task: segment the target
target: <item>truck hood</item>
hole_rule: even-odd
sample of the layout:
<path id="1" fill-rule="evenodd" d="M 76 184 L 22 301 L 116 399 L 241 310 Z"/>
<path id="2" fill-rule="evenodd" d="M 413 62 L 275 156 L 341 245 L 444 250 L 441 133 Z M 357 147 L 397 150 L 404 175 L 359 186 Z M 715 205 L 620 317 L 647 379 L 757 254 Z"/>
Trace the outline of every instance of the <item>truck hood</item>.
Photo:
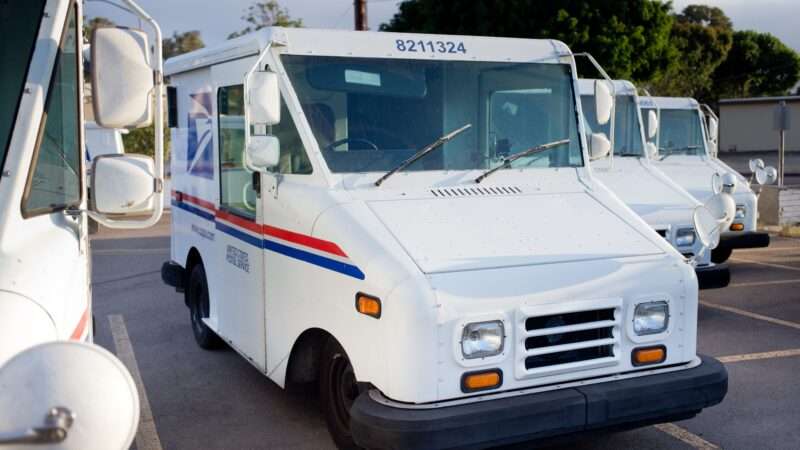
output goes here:
<path id="1" fill-rule="evenodd" d="M 662 161 L 656 163 L 657 167 L 678 183 L 682 187 L 701 202 L 705 202 L 713 195 L 712 186 L 712 176 L 719 171 L 720 175 L 724 172 L 710 161 L 706 159 L 695 156 L 674 155 Z"/>
<path id="2" fill-rule="evenodd" d="M 638 158 L 620 157 L 614 159 L 613 168 L 601 168 L 594 171 L 595 176 L 612 191 L 629 207 L 650 225 L 656 227 L 661 225 L 678 224 L 691 224 L 694 209 L 699 203 L 690 197 L 688 193 L 679 186 L 669 181 L 665 175 L 656 169 L 644 165 Z"/>
<path id="3" fill-rule="evenodd" d="M 732 168 L 719 161 L 694 156 L 676 155 L 656 163 L 658 168 L 701 202 L 705 202 L 714 194 L 712 190 L 712 176 L 717 173 L 723 174 L 727 172 L 733 173 L 737 180 L 737 184 L 734 198 L 745 198 L 753 194 L 748 181 Z"/>
<path id="4" fill-rule="evenodd" d="M 368 206 L 396 239 L 423 273 L 437 273 L 568 262 L 660 254 L 662 249 L 585 191 L 571 193 L 525 194 L 509 196 L 461 197 L 368 201 Z"/>

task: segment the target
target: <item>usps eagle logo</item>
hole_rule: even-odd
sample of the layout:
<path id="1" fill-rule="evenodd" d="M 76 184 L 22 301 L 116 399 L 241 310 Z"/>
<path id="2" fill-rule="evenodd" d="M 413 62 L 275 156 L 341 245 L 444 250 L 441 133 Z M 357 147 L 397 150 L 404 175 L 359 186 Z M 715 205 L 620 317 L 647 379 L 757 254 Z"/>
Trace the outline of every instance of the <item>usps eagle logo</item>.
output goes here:
<path id="1" fill-rule="evenodd" d="M 188 116 L 187 168 L 189 174 L 210 179 L 213 178 L 212 124 L 212 100 L 210 92 L 201 92 L 190 95 L 190 102 Z"/>

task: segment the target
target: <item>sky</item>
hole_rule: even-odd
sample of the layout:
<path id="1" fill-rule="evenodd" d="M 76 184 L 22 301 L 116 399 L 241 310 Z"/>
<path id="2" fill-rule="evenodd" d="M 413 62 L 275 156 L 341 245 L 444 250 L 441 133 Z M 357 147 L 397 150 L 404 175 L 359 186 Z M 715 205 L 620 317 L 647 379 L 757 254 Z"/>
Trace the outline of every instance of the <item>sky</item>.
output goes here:
<path id="1" fill-rule="evenodd" d="M 246 8 L 256 0 L 138 0 L 139 4 L 159 22 L 165 36 L 177 31 L 199 30 L 205 43 L 211 45 L 225 40 L 227 35 L 245 27 L 241 18 Z M 800 2 L 796 0 L 673 0 L 674 9 L 680 10 L 689 4 L 705 4 L 720 7 L 732 19 L 735 30 L 748 29 L 771 33 L 800 53 L 800 32 L 796 29 L 800 11 Z M 293 18 L 301 18 L 305 26 L 315 28 L 353 29 L 353 0 L 278 0 L 287 9 Z M 398 0 L 368 0 L 368 17 L 370 29 L 377 30 L 380 24 L 388 21 L 397 10 Z M 87 0 L 85 12 L 88 17 L 105 16 L 122 25 L 132 25 L 136 24 L 125 20 L 127 14 L 99 0 Z"/>

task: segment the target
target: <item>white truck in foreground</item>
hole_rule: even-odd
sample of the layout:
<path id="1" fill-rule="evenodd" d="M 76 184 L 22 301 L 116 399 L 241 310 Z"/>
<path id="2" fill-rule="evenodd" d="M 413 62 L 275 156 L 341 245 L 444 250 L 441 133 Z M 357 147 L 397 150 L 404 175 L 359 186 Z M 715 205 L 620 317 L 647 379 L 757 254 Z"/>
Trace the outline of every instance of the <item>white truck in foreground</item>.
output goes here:
<path id="1" fill-rule="evenodd" d="M 694 225 L 694 211 L 701 203 L 652 164 L 651 155 L 646 150 L 647 146 L 639 106 L 639 97 L 635 86 L 627 80 L 613 80 L 613 89 L 616 101 L 613 140 L 614 152 L 608 157 L 591 163 L 594 174 L 644 220 L 669 242 L 684 256 L 693 261 L 698 277 L 700 289 L 720 288 L 729 285 L 730 271 L 726 265 L 718 265 L 711 262 L 711 253 L 698 238 Z M 611 121 L 604 126 L 599 125 L 591 105 L 595 104 L 595 85 L 601 80 L 580 79 L 579 84 L 582 103 L 587 129 L 610 134 Z M 652 127 L 647 133 L 652 136 L 655 131 Z M 710 175 L 707 181 L 710 185 L 712 179 Z"/>
<path id="2" fill-rule="evenodd" d="M 758 198 L 751 188 L 747 179 L 716 157 L 718 126 L 717 118 L 711 117 L 706 124 L 706 116 L 700 104 L 692 98 L 664 97 L 641 98 L 640 107 L 646 112 L 653 111 L 658 122 L 658 129 L 654 140 L 657 150 L 657 155 L 654 160 L 655 165 L 700 201 L 705 201 L 714 195 L 715 188 L 708 178 L 718 173 L 732 191 L 736 206 L 734 219 L 722 233 L 719 245 L 712 252 L 712 262 L 721 263 L 727 260 L 734 249 L 767 247 L 770 241 L 769 234 L 757 229 L 758 209 Z"/>
<path id="3" fill-rule="evenodd" d="M 568 47 L 558 41 L 459 36 L 270 28 L 168 60 L 164 67 L 178 120 L 172 122 L 172 258 L 161 268 L 164 281 L 184 292 L 195 340 L 204 349 L 227 343 L 279 386 L 317 381 L 329 431 L 340 448 L 445 448 L 482 447 L 596 429 L 639 425 L 688 418 L 721 401 L 727 392 L 727 371 L 717 360 L 696 354 L 698 291 L 696 274 L 686 259 L 595 178 L 589 166 L 574 60 Z M 713 240 L 715 220 L 701 207 L 696 217 L 704 243 Z M 593 135 L 592 155 L 599 158 L 611 150 L 607 140 Z M 597 98 L 598 117 L 609 117 L 614 100 L 608 95 Z"/>
<path id="4" fill-rule="evenodd" d="M 137 155 L 97 156 L 93 161 L 91 205 L 87 201 L 82 68 L 82 2 L 62 0 L 25 0 L 0 3 L 0 54 L 5 59 L 0 67 L 0 281 L 0 448 L 96 449 L 101 450 L 129 448 L 136 432 L 140 408 L 135 383 L 120 361 L 104 349 L 92 344 L 93 334 L 89 244 L 87 233 L 89 217 L 109 227 L 145 227 L 157 221 L 161 215 L 163 166 L 161 125 L 156 125 L 156 160 Z M 139 30 L 107 28 L 97 30 L 93 38 L 93 81 L 95 116 L 103 126 L 114 128 L 142 126 L 162 114 L 160 34 L 156 23 L 131 0 L 124 0 L 128 8 L 153 28 L 157 41 L 152 55 L 146 34 Z"/>

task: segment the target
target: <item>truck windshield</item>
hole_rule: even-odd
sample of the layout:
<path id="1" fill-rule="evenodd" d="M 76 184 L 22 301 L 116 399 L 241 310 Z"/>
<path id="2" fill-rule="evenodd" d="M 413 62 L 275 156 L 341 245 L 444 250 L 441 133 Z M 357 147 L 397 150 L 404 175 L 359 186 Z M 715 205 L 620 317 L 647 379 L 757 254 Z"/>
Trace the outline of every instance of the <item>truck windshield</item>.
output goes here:
<path id="1" fill-rule="evenodd" d="M 0 26 L 3 36 L 0 40 L 0 82 L 0 143 L 0 170 L 4 167 L 5 159 L 13 130 L 18 107 L 21 97 L 35 41 L 45 2 L 44 0 L 0 2 Z"/>
<path id="2" fill-rule="evenodd" d="M 692 155 L 696 156 L 705 154 L 705 148 L 703 140 L 702 122 L 697 110 L 661 109 L 660 114 L 659 143 L 659 152 L 662 157 L 674 154 Z"/>
<path id="3" fill-rule="evenodd" d="M 462 170 L 486 170 L 502 165 L 506 157 L 532 147 L 567 138 L 571 142 L 520 161 L 514 167 L 575 167 L 583 164 L 576 117 L 570 66 L 564 64 L 422 60 L 282 55 L 282 61 L 330 171 L 341 173 L 389 171 L 441 136 L 466 124 L 473 126 L 434 152 L 408 166 L 405 171 Z"/>
<path id="4" fill-rule="evenodd" d="M 634 97 L 630 95 L 616 96 L 615 113 L 614 154 L 620 156 L 643 156 L 643 147 L 638 110 Z M 587 132 L 602 132 L 610 137 L 610 122 L 602 126 L 598 125 L 596 116 L 594 95 L 581 95 L 583 113 L 586 120 Z"/>

